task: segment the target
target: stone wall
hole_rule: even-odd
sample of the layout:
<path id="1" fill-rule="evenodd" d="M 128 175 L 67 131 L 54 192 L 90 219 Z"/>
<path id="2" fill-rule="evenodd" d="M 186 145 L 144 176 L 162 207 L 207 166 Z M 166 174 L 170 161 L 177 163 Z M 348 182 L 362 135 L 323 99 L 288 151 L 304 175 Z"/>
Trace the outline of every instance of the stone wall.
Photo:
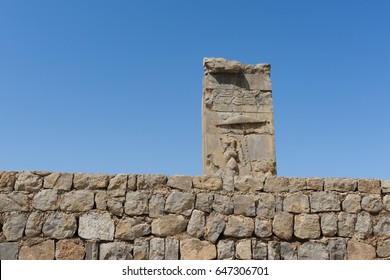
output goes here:
<path id="1" fill-rule="evenodd" d="M 75 174 L 25 171 L 21 172 L 0 172 L 0 259 L 223 259 L 390 259 L 390 181 L 366 179 L 326 178 L 298 178 L 237 176 L 234 180 L 234 191 L 224 191 L 221 177 L 213 175 L 198 177 L 187 176 Z"/>

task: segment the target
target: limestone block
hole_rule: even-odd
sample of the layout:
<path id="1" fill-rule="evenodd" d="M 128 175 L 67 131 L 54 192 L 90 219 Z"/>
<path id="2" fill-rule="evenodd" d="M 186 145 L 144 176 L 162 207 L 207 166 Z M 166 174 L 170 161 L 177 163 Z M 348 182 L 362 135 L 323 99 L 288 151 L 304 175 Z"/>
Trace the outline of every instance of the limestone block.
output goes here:
<path id="1" fill-rule="evenodd" d="M 43 187 L 47 189 L 53 189 L 66 191 L 70 191 L 73 183 L 73 174 L 69 173 L 63 173 L 53 172 L 44 178 L 44 180 Z"/>
<path id="2" fill-rule="evenodd" d="M 17 174 L 17 177 L 14 188 L 15 188 L 15 191 L 38 192 L 42 187 L 43 183 L 43 179 L 39 176 L 30 171 L 24 171 L 22 172 Z"/>
<path id="3" fill-rule="evenodd" d="M 42 231 L 44 236 L 56 239 L 63 239 L 72 237 L 75 233 L 77 228 L 77 224 L 76 219 L 74 215 L 68 214 L 61 212 L 55 212 L 48 215 L 45 220 L 43 224 Z"/>
<path id="4" fill-rule="evenodd" d="M 81 241 L 79 240 L 74 240 L 64 239 L 66 240 L 61 240 L 57 242 L 56 247 L 55 256 L 57 260 L 83 260 L 85 256 L 85 250 L 83 245 Z"/>
<path id="5" fill-rule="evenodd" d="M 298 249 L 298 259 L 301 260 L 329 260 L 329 254 L 326 245 L 321 243 L 307 242 L 301 245 Z"/>
<path id="6" fill-rule="evenodd" d="M 292 213 L 309 213 L 310 211 L 309 199 L 308 196 L 302 193 L 294 193 L 290 195 L 289 195 L 284 199 L 283 204 L 283 210 Z"/>
<path id="7" fill-rule="evenodd" d="M 374 227 L 374 234 L 380 236 L 390 236 L 390 214 L 385 214 L 380 217 L 378 222 L 377 223 Z"/>
<path id="8" fill-rule="evenodd" d="M 185 193 L 181 192 L 173 191 L 168 197 L 165 204 L 165 211 L 169 213 L 177 214 L 181 214 L 185 216 L 190 216 L 194 207 L 195 201 L 195 197 L 193 194 L 189 193 Z"/>
<path id="9" fill-rule="evenodd" d="M 293 192 L 302 191 L 307 189 L 307 182 L 305 178 L 289 178 L 289 184 L 288 186 L 289 192 Z"/>
<path id="10" fill-rule="evenodd" d="M 328 243 L 329 259 L 332 260 L 346 260 L 347 258 L 347 244 L 346 239 L 340 238 L 332 238 L 334 239 L 330 239 Z"/>
<path id="11" fill-rule="evenodd" d="M 205 228 L 205 234 L 204 238 L 209 241 L 213 243 L 216 243 L 220 235 L 223 231 L 225 227 L 226 223 L 221 215 L 213 212 L 208 216 Z"/>
<path id="12" fill-rule="evenodd" d="M 271 192 L 275 193 L 284 192 L 288 192 L 289 190 L 289 178 L 281 177 L 269 177 L 265 180 L 264 191 L 267 192 Z"/>
<path id="13" fill-rule="evenodd" d="M 198 239 L 185 239 L 180 242 L 180 249 L 181 259 L 184 260 L 208 260 L 215 259 L 217 255 L 216 246 L 206 241 L 202 241 Z"/>
<path id="14" fill-rule="evenodd" d="M 85 260 L 98 260 L 99 258 L 99 246 L 98 242 L 94 241 L 89 241 L 85 242 L 85 252 L 86 250 Z"/>
<path id="15" fill-rule="evenodd" d="M 210 213 L 212 209 L 214 198 L 215 197 L 211 194 L 205 193 L 200 193 L 196 195 L 196 197 L 195 208 L 206 213 Z"/>
<path id="16" fill-rule="evenodd" d="M 234 181 L 234 186 L 235 190 L 245 192 L 257 192 L 263 190 L 264 185 L 264 181 L 265 181 L 263 177 L 260 177 L 248 175 L 244 175 L 240 176 L 237 176 Z"/>
<path id="17" fill-rule="evenodd" d="M 337 234 L 337 225 L 338 219 L 336 214 L 334 213 L 323 213 L 321 216 L 321 226 L 322 234 L 327 237 L 331 237 Z"/>
<path id="18" fill-rule="evenodd" d="M 214 211 L 221 214 L 228 215 L 233 213 L 234 206 L 230 198 L 227 196 L 220 195 L 216 194 L 214 197 L 213 206 L 212 206 Z"/>
<path id="19" fill-rule="evenodd" d="M 144 236 L 149 235 L 151 231 L 151 228 L 149 224 L 140 222 L 132 218 L 124 218 L 119 221 L 119 222 L 116 227 L 115 236 L 115 238 L 122 240 L 134 240 L 137 238 Z"/>
<path id="20" fill-rule="evenodd" d="M 381 189 L 382 193 L 390 193 L 390 180 L 381 180 Z"/>
<path id="21" fill-rule="evenodd" d="M 233 240 L 229 240 L 223 239 L 224 240 L 220 240 L 217 245 L 217 256 L 218 260 L 232 260 L 234 259 L 235 251 L 235 245 Z"/>
<path id="22" fill-rule="evenodd" d="M 177 189 L 184 191 L 190 191 L 192 188 L 192 178 L 189 176 L 169 176 L 168 178 L 167 185 L 172 188 Z"/>
<path id="23" fill-rule="evenodd" d="M 129 244 L 121 242 L 114 242 L 110 243 L 106 243 L 100 244 L 99 257 L 100 260 L 132 260 L 133 258 L 131 252 L 132 252 L 132 248 Z"/>
<path id="24" fill-rule="evenodd" d="M 204 175 L 206 176 L 197 177 L 193 177 L 192 179 L 193 185 L 194 187 L 199 189 L 210 190 L 214 191 L 221 190 L 223 185 L 221 177 L 212 175 Z"/>
<path id="25" fill-rule="evenodd" d="M 378 257 L 381 257 L 386 258 L 390 257 L 390 239 L 385 239 L 387 240 L 382 240 L 378 242 L 377 247 L 376 254 L 377 252 Z"/>
<path id="26" fill-rule="evenodd" d="M 72 191 L 65 193 L 61 199 L 60 205 L 60 209 L 63 211 L 76 212 L 80 212 L 87 211 L 91 210 L 94 206 L 94 194 L 92 191 L 86 190 L 74 190 L 76 191 Z"/>
<path id="27" fill-rule="evenodd" d="M 138 192 L 128 192 L 126 195 L 126 200 L 124 208 L 126 214 L 132 216 L 134 216 L 148 214 L 149 210 L 148 212 L 149 195 L 145 193 L 136 191 Z"/>
<path id="28" fill-rule="evenodd" d="M 241 240 L 237 241 L 236 246 L 236 252 L 235 250 L 236 255 L 236 259 L 247 260 L 253 259 L 252 258 L 252 243 L 250 239 L 245 239 L 247 240 Z"/>
<path id="29" fill-rule="evenodd" d="M 107 202 L 107 210 L 111 213 L 116 216 L 122 217 L 124 212 L 123 204 L 122 201 L 115 199 L 109 199 Z M 121 199 L 120 197 L 119 199 Z"/>
<path id="30" fill-rule="evenodd" d="M 19 247 L 17 243 L 15 242 L 3 242 L 5 243 L 0 243 L 0 260 L 17 260 L 19 251 Z"/>
<path id="31" fill-rule="evenodd" d="M 160 174 L 146 174 L 144 175 L 138 175 L 137 178 L 137 189 L 140 190 L 148 190 L 161 187 L 166 186 L 167 180 L 167 176 Z"/>
<path id="32" fill-rule="evenodd" d="M 78 235 L 85 239 L 95 239 L 108 241 L 112 241 L 114 238 L 114 231 L 115 229 L 114 222 L 111 218 L 110 214 L 106 212 L 89 212 L 80 216 L 79 221 Z"/>
<path id="33" fill-rule="evenodd" d="M 134 260 L 148 260 L 149 258 L 149 243 L 147 240 L 137 239 L 134 242 L 133 256 Z"/>
<path id="34" fill-rule="evenodd" d="M 152 260 L 164 260 L 165 254 L 165 240 L 162 238 L 152 238 L 150 241 L 150 255 L 149 259 Z"/>
<path id="35" fill-rule="evenodd" d="M 357 213 L 361 211 L 361 204 L 360 206 L 361 199 L 360 194 L 348 194 L 342 203 L 342 208 L 344 212 L 355 213 Z"/>
<path id="36" fill-rule="evenodd" d="M 27 195 L 22 193 L 14 192 L 7 194 L 0 194 L 0 212 L 24 211 L 28 211 L 29 207 L 28 205 L 29 200 Z"/>
<path id="37" fill-rule="evenodd" d="M 154 218 L 160 217 L 164 215 L 165 201 L 164 197 L 160 194 L 156 194 L 152 195 L 149 201 L 149 217 Z"/>
<path id="38" fill-rule="evenodd" d="M 5 221 L 5 222 L 3 226 L 3 233 L 7 241 L 16 241 L 22 238 L 23 236 L 27 220 L 27 218 L 26 214 L 20 213 L 12 213 Z"/>
<path id="39" fill-rule="evenodd" d="M 258 216 L 255 220 L 255 234 L 256 236 L 261 238 L 270 237 L 272 234 L 272 223 L 270 219 L 263 218 L 259 217 Z"/>
<path id="40" fill-rule="evenodd" d="M 298 254 L 297 252 L 291 243 L 287 242 L 281 242 L 280 245 L 280 254 L 281 260 L 297 260 L 298 258 Z"/>
<path id="41" fill-rule="evenodd" d="M 355 231 L 360 238 L 367 238 L 371 235 L 373 231 L 372 226 L 371 216 L 369 213 L 365 212 L 360 212 L 362 213 L 357 214 L 357 218 L 355 227 Z"/>
<path id="42" fill-rule="evenodd" d="M 225 236 L 232 237 L 242 238 L 245 237 L 250 237 L 252 234 L 254 230 L 254 223 L 253 219 L 241 216 L 228 216 L 228 221 L 225 227 L 224 234 Z"/>
<path id="43" fill-rule="evenodd" d="M 133 174 L 128 174 L 127 177 L 128 177 L 127 186 L 127 191 L 135 191 L 137 188 L 137 175 Z"/>
<path id="44" fill-rule="evenodd" d="M 53 260 L 54 258 L 54 251 L 55 247 L 54 242 L 53 240 L 48 240 L 37 244 L 29 246 L 22 246 L 19 253 L 19 259 L 22 260 Z"/>
<path id="45" fill-rule="evenodd" d="M 258 240 L 253 239 L 252 242 L 252 255 L 253 259 L 258 260 L 267 260 L 268 249 L 268 245 L 265 243 Z"/>
<path id="46" fill-rule="evenodd" d="M 340 199 L 338 194 L 331 192 L 315 192 L 311 194 L 310 198 L 311 212 L 314 213 L 323 212 L 336 211 L 340 211 Z"/>
<path id="47" fill-rule="evenodd" d="M 178 215 L 169 214 L 169 215 L 158 218 L 153 220 L 151 226 L 151 230 L 153 235 L 161 237 L 172 236 L 173 236 L 182 232 L 184 232 L 187 226 L 188 222 L 188 220 L 183 217 L 184 216 Z"/>
<path id="48" fill-rule="evenodd" d="M 36 209 L 44 211 L 55 210 L 58 208 L 58 195 L 57 190 L 51 189 L 45 189 L 41 190 L 34 196 L 33 201 L 33 207 Z"/>
<path id="49" fill-rule="evenodd" d="M 322 191 L 324 187 L 324 179 L 322 178 L 307 178 L 306 183 L 307 181 L 307 190 L 309 190 Z"/>
<path id="50" fill-rule="evenodd" d="M 276 241 L 269 241 L 268 244 L 268 260 L 279 260 L 281 259 L 280 252 L 281 248 L 280 242 Z"/>
<path id="51" fill-rule="evenodd" d="M 375 259 L 376 255 L 375 247 L 372 246 L 372 245 L 361 242 L 350 240 L 347 246 L 348 260 L 371 260 Z"/>
<path id="52" fill-rule="evenodd" d="M 179 240 L 168 237 L 165 240 L 165 252 L 164 259 L 167 260 L 179 260 Z"/>
<path id="53" fill-rule="evenodd" d="M 273 218 L 275 214 L 275 209 L 276 203 L 275 196 L 269 193 L 260 193 L 259 196 L 256 213 L 258 214 L 256 215 L 262 217 L 267 218 Z"/>
<path id="54" fill-rule="evenodd" d="M 383 208 L 383 206 L 382 199 L 380 195 L 364 195 L 361 202 L 361 207 L 363 210 L 373 214 L 379 213 Z"/>
<path id="55" fill-rule="evenodd" d="M 340 212 L 338 215 L 338 231 L 337 235 L 341 237 L 352 237 L 354 233 L 355 227 L 356 215 L 354 214 L 344 212 Z"/>
<path id="56" fill-rule="evenodd" d="M 368 179 L 359 179 L 358 182 L 358 191 L 362 193 L 377 194 L 381 194 L 381 182 L 380 180 Z"/>
<path id="57" fill-rule="evenodd" d="M 383 204 L 386 211 L 390 212 L 390 195 L 387 195 L 383 197 Z"/>
<path id="58" fill-rule="evenodd" d="M 29 237 L 32 237 L 40 235 L 42 231 L 42 229 L 44 218 L 43 220 L 44 216 L 43 213 L 39 212 L 32 212 L 28 217 L 26 224 L 25 231 L 25 235 Z"/>
<path id="59" fill-rule="evenodd" d="M 234 210 L 234 214 L 239 215 L 249 216 L 251 217 L 256 216 L 256 210 L 254 197 L 251 195 L 235 195 L 233 199 Z"/>
<path id="60" fill-rule="evenodd" d="M 79 173 L 75 173 L 74 176 L 73 180 L 74 186 L 76 189 L 97 190 L 107 189 L 110 177 L 108 175 L 102 174 L 95 174 Z"/>
<path id="61" fill-rule="evenodd" d="M 346 178 L 325 178 L 324 186 L 324 190 L 327 191 L 335 191 L 342 192 L 355 191 L 357 187 L 357 181 L 356 179 Z"/>
<path id="62" fill-rule="evenodd" d="M 110 179 L 107 190 L 107 194 L 112 197 L 124 197 L 126 193 L 127 185 L 128 178 L 126 174 L 118 174 L 114 176 L 114 177 Z"/>
<path id="63" fill-rule="evenodd" d="M 294 218 L 294 235 L 299 238 L 302 239 L 312 239 L 319 238 L 321 233 L 320 228 L 319 216 L 316 214 L 299 214 L 301 215 L 296 215 Z"/>
<path id="64" fill-rule="evenodd" d="M 195 209 L 193 211 L 187 227 L 187 233 L 191 235 L 196 238 L 200 238 L 204 235 L 206 222 L 205 216 L 204 212 Z"/>
<path id="65" fill-rule="evenodd" d="M 105 211 L 107 207 L 107 203 L 108 197 L 106 191 L 96 191 L 95 194 L 95 201 L 96 209 L 100 210 Z"/>
<path id="66" fill-rule="evenodd" d="M 0 191 L 11 191 L 14 189 L 14 185 L 16 180 L 16 172 L 0 172 Z"/>
<path id="67" fill-rule="evenodd" d="M 292 238 L 293 232 L 293 215 L 289 213 L 284 212 L 280 212 L 275 215 L 273 222 L 273 231 L 275 235 L 279 238 L 283 240 L 289 240 Z"/>

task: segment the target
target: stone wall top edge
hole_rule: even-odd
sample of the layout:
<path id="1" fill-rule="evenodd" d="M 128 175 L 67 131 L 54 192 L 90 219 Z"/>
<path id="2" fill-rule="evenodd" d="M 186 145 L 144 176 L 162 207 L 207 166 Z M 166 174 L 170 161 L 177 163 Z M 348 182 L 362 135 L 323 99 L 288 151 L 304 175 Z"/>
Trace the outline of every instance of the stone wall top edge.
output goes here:
<path id="1" fill-rule="evenodd" d="M 211 73 L 215 74 L 220 73 L 228 73 L 237 74 L 241 73 L 248 74 L 269 74 L 270 70 L 270 64 L 265 63 L 253 64 L 245 64 L 238 61 L 228 60 L 221 58 L 213 58 L 205 57 L 203 61 L 203 65 L 204 67 L 205 73 Z"/>

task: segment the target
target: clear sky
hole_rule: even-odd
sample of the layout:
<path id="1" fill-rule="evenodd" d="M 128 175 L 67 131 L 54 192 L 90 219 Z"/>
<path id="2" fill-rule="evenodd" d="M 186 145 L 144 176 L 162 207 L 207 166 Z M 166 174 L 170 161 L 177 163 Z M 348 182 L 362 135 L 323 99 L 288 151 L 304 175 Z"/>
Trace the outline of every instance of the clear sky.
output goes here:
<path id="1" fill-rule="evenodd" d="M 225 0 L 167 1 L 27 0 L 0 0 L 0 170 L 42 170 L 72 172 L 126 173 L 150 173 L 201 175 L 201 109 L 203 57 L 222 57 L 251 64 L 270 63 L 273 88 L 278 175 L 300 177 L 361 177 L 390 179 L 390 1 L 331 1 Z"/>

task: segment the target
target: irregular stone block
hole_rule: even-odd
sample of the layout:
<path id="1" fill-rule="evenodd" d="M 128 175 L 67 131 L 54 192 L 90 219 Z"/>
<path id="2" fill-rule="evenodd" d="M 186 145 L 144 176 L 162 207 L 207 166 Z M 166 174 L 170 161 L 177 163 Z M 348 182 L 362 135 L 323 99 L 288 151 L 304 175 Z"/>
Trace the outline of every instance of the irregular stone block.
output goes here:
<path id="1" fill-rule="evenodd" d="M 125 219 L 121 219 L 116 227 L 115 236 L 115 238 L 122 240 L 134 240 L 137 238 L 147 235 L 149 235 L 151 231 L 150 225 L 146 223 L 139 222 L 132 218 L 123 218 Z"/>
<path id="2" fill-rule="evenodd" d="M 289 184 L 288 188 L 290 192 L 294 192 L 306 190 L 307 188 L 307 183 L 305 178 L 289 178 Z"/>
<path id="3" fill-rule="evenodd" d="M 376 254 L 377 252 L 378 257 L 380 257 L 385 258 L 390 257 L 390 239 L 385 239 L 387 240 L 382 240 L 378 242 L 377 247 Z"/>
<path id="4" fill-rule="evenodd" d="M 107 194 L 112 197 L 124 197 L 126 193 L 128 179 L 126 174 L 118 174 L 111 178 L 111 180 L 109 182 L 107 190 Z"/>
<path id="5" fill-rule="evenodd" d="M 371 216 L 369 213 L 365 212 L 360 212 L 362 213 L 357 214 L 357 218 L 355 227 L 355 231 L 359 237 L 360 238 L 367 238 L 371 235 L 373 230 L 372 227 Z"/>
<path id="6" fill-rule="evenodd" d="M 223 231 L 225 227 L 225 222 L 221 215 L 217 214 L 213 212 L 208 216 L 205 228 L 205 234 L 204 238 L 209 241 L 213 243 L 216 243 L 220 235 Z"/>
<path id="7" fill-rule="evenodd" d="M 80 216 L 79 221 L 78 235 L 85 239 L 94 239 L 110 241 L 114 240 L 114 231 L 115 229 L 114 222 L 111 218 L 110 214 L 106 212 L 90 212 Z"/>
<path id="8" fill-rule="evenodd" d="M 267 219 L 258 217 L 258 218 L 255 219 L 255 235 L 260 238 L 269 237 L 272 235 L 272 223 L 270 219 Z"/>
<path id="9" fill-rule="evenodd" d="M 152 234 L 160 237 L 173 236 L 182 232 L 186 229 L 188 222 L 188 220 L 183 217 L 184 216 L 178 215 L 169 214 L 169 215 L 158 218 L 152 221 L 151 228 Z"/>
<path id="10" fill-rule="evenodd" d="M 30 171 L 24 171 L 20 173 L 18 173 L 14 188 L 15 188 L 15 191 L 36 192 L 39 191 L 42 187 L 43 183 L 43 179 L 40 176 L 36 175 Z"/>
<path id="11" fill-rule="evenodd" d="M 190 216 L 194 207 L 195 201 L 195 197 L 193 194 L 174 191 L 174 192 L 170 193 L 170 194 L 167 199 L 165 205 L 165 211 L 169 213 L 177 214 L 181 214 L 186 216 Z"/>
<path id="12" fill-rule="evenodd" d="M 355 213 L 357 213 L 361 211 L 361 206 L 360 204 L 361 198 L 359 194 L 348 194 L 342 203 L 342 208 L 344 212 Z"/>
<path id="13" fill-rule="evenodd" d="M 281 247 L 280 242 L 274 241 L 269 241 L 268 244 L 268 260 L 279 260 L 281 259 L 280 252 Z"/>
<path id="14" fill-rule="evenodd" d="M 342 192 L 355 191 L 357 187 L 357 181 L 356 179 L 346 178 L 325 178 L 324 190 L 327 191 L 335 191 Z"/>
<path id="15" fill-rule="evenodd" d="M 165 254 L 165 240 L 162 238 L 152 238 L 150 241 L 150 260 L 164 260 Z"/>
<path id="16" fill-rule="evenodd" d="M 309 199 L 308 196 L 302 193 L 295 193 L 290 195 L 289 195 L 284 199 L 283 206 L 283 210 L 292 213 L 309 213 L 310 211 Z"/>
<path id="17" fill-rule="evenodd" d="M 245 237 L 250 237 L 252 234 L 254 230 L 254 223 L 253 219 L 241 216 L 228 216 L 228 221 L 225 227 L 224 234 L 225 236 L 232 237 L 242 238 Z"/>
<path id="18" fill-rule="evenodd" d="M 135 191 L 137 188 L 137 175 L 133 174 L 128 174 L 127 177 L 128 177 L 127 186 L 127 191 Z"/>
<path id="19" fill-rule="evenodd" d="M 33 207 L 36 209 L 44 211 L 54 210 L 58 209 L 58 197 L 57 190 L 51 189 L 45 189 L 41 190 L 34 196 L 33 201 Z"/>
<path id="20" fill-rule="evenodd" d="M 319 216 L 315 214 L 299 214 L 301 215 L 296 215 L 294 219 L 294 235 L 299 238 L 302 239 L 312 239 L 319 238 L 321 233 L 320 228 Z"/>
<path id="21" fill-rule="evenodd" d="M 149 258 L 149 243 L 147 240 L 137 239 L 136 239 L 134 243 L 133 256 L 134 260 L 148 260 Z"/>
<path id="22" fill-rule="evenodd" d="M 189 176 L 169 176 L 168 179 L 167 185 L 172 188 L 181 190 L 186 191 L 190 191 L 192 188 L 192 178 Z"/>
<path id="23" fill-rule="evenodd" d="M 293 215 L 289 213 L 284 212 L 280 212 L 275 215 L 273 222 L 273 231 L 275 235 L 279 238 L 283 240 L 289 240 L 292 238 L 293 232 Z"/>
<path id="24" fill-rule="evenodd" d="M 196 197 L 195 208 L 201 211 L 208 213 L 210 213 L 212 209 L 214 198 L 215 197 L 211 194 L 205 193 L 200 193 L 196 195 Z"/>
<path id="25" fill-rule="evenodd" d="M 329 254 L 325 244 L 319 243 L 309 242 L 307 242 L 303 244 L 298 248 L 298 259 L 301 260 L 329 260 Z"/>
<path id="26" fill-rule="evenodd" d="M 256 216 L 256 211 L 255 202 L 253 196 L 249 195 L 235 195 L 233 200 L 234 210 L 234 214 L 239 215 L 249 216 L 251 217 Z"/>
<path id="27" fill-rule="evenodd" d="M 75 173 L 73 179 L 74 187 L 77 189 L 96 190 L 107 189 L 110 177 L 108 175 L 104 174 L 95 174 L 79 173 Z"/>
<path id="28" fill-rule="evenodd" d="M 233 208 L 234 210 L 233 204 L 230 198 L 226 196 L 216 194 L 214 197 L 213 206 L 212 206 L 214 211 L 221 214 L 228 215 L 233 213 Z"/>
<path id="29" fill-rule="evenodd" d="M 322 178 L 307 178 L 306 183 L 307 181 L 307 190 L 309 190 L 322 191 L 324 187 L 324 179 Z"/>
<path id="30" fill-rule="evenodd" d="M 167 260 L 179 260 L 179 240 L 168 237 L 168 238 L 165 239 L 165 252 L 164 259 Z"/>
<path id="31" fill-rule="evenodd" d="M 329 192 L 315 192 L 310 195 L 311 212 L 314 213 L 323 212 L 336 211 L 340 211 L 340 202 L 339 195 L 335 193 Z"/>
<path id="32" fill-rule="evenodd" d="M 248 175 L 244 175 L 242 176 L 238 176 L 235 178 L 234 185 L 235 190 L 245 192 L 257 192 L 263 190 L 264 184 L 264 178 L 255 176 Z"/>
<path id="33" fill-rule="evenodd" d="M 27 195 L 21 193 L 13 192 L 14 193 L 4 194 L 0 194 L 0 212 L 4 212 L 23 211 L 28 211 L 29 207 L 28 208 L 29 203 L 28 202 L 29 200 Z"/>
<path id="34" fill-rule="evenodd" d="M 149 195 L 145 193 L 139 192 L 128 192 L 126 195 L 126 200 L 124 208 L 126 214 L 132 216 L 142 215 L 150 213 L 149 212 L 148 207 L 149 199 Z"/>
<path id="35" fill-rule="evenodd" d="M 333 238 L 335 239 L 330 239 L 328 243 L 329 259 L 332 260 L 346 260 L 347 258 L 347 246 L 346 239 L 340 238 Z"/>
<path id="36" fill-rule="evenodd" d="M 205 216 L 204 212 L 194 209 L 193 211 L 187 227 L 187 233 L 193 236 L 194 237 L 199 238 L 203 236 L 205 231 L 205 225 L 206 223 Z"/>
<path id="37" fill-rule="evenodd" d="M 375 247 L 372 246 L 372 245 L 361 242 L 350 240 L 347 246 L 348 260 L 371 260 L 375 259 L 376 255 Z"/>
<path id="38" fill-rule="evenodd" d="M 43 213 L 39 212 L 32 212 L 29 216 L 26 223 L 25 234 L 27 236 L 32 237 L 40 235 L 42 231 L 43 221 L 43 217 L 44 217 Z"/>
<path id="39" fill-rule="evenodd" d="M 106 243 L 100 244 L 100 250 L 99 259 L 102 260 L 132 260 L 133 258 L 131 254 L 132 250 L 132 248 L 129 244 L 120 242 L 113 242 L 111 243 Z"/>
<path id="40" fill-rule="evenodd" d="M 84 190 L 76 190 L 74 191 L 68 192 L 64 194 L 61 200 L 60 204 L 60 208 L 62 211 L 77 212 L 89 211 L 89 210 L 93 209 L 94 205 L 94 194 L 92 191 Z"/>
<path id="41" fill-rule="evenodd" d="M 264 192 L 274 192 L 272 193 L 288 192 L 289 190 L 289 178 L 281 177 L 270 177 L 265 179 Z"/>
<path id="42" fill-rule="evenodd" d="M 336 235 L 337 231 L 337 224 L 338 220 L 337 219 L 337 215 L 334 213 L 325 213 L 321 215 L 321 226 L 322 234 L 327 237 L 330 237 Z"/>
<path id="43" fill-rule="evenodd" d="M 95 194 L 95 201 L 96 209 L 99 210 L 105 211 L 107 208 L 107 203 L 108 197 L 106 191 L 96 191 Z"/>
<path id="44" fill-rule="evenodd" d="M 198 177 L 194 177 L 192 178 L 193 186 L 196 188 L 200 189 L 216 191 L 218 190 L 222 190 L 223 183 L 221 177 L 212 175 L 206 175 L 204 176 Z"/>
<path id="45" fill-rule="evenodd" d="M 387 195 L 383 197 L 383 204 L 386 211 L 390 212 L 390 195 Z"/>
<path id="46" fill-rule="evenodd" d="M 22 238 L 23 236 L 27 220 L 27 216 L 24 214 L 16 213 L 12 213 L 5 221 L 5 222 L 2 229 L 5 237 L 7 241 L 16 241 Z"/>
<path id="47" fill-rule="evenodd" d="M 14 189 L 14 185 L 16 180 L 16 172 L 0 172 L 0 191 L 11 191 Z"/>
<path id="48" fill-rule="evenodd" d="M 217 255 L 216 246 L 206 241 L 201 241 L 198 239 L 185 239 L 180 242 L 180 248 L 181 260 L 208 260 L 215 259 Z"/>
<path id="49" fill-rule="evenodd" d="M 381 216 L 378 222 L 374 227 L 374 234 L 380 236 L 390 236 L 390 214 L 386 214 L 382 216 Z"/>
<path id="50" fill-rule="evenodd" d="M 167 176 L 159 174 L 152 174 L 154 175 L 148 174 L 144 174 L 146 175 L 138 175 L 137 178 L 137 189 L 140 190 L 148 190 L 152 189 L 166 186 L 167 182 Z"/>
<path id="51" fill-rule="evenodd" d="M 83 245 L 81 241 L 79 240 L 72 240 L 64 239 L 66 240 L 61 240 L 57 242 L 55 256 L 57 260 L 83 260 L 85 255 L 85 250 Z"/>
<path id="52" fill-rule="evenodd" d="M 380 195 L 365 195 L 367 196 L 363 196 L 361 203 L 361 207 L 363 210 L 373 214 L 379 213 L 383 208 L 382 199 Z"/>
<path id="53" fill-rule="evenodd" d="M 381 182 L 380 180 L 368 179 L 359 179 L 358 182 L 358 191 L 363 193 L 376 194 L 381 194 Z"/>
<path id="54" fill-rule="evenodd" d="M 87 241 L 85 245 L 85 249 L 86 253 L 85 258 L 87 260 L 98 260 L 99 256 L 99 246 L 98 242 L 94 241 Z"/>
<path id="55" fill-rule="evenodd" d="M 252 243 L 250 239 L 245 239 L 247 240 L 241 240 L 237 241 L 236 246 L 236 258 L 239 259 L 244 260 L 248 260 L 252 259 Z"/>
<path id="56" fill-rule="evenodd" d="M 0 243 L 0 260 L 17 260 L 19 251 L 19 247 L 17 243 L 15 242 L 7 242 L 3 243 Z"/>
<path id="57" fill-rule="evenodd" d="M 109 199 L 107 202 L 107 210 L 111 213 L 116 216 L 122 217 L 124 212 L 123 204 L 121 201 L 114 199 Z"/>
<path id="58" fill-rule="evenodd" d="M 381 180 L 381 189 L 382 193 L 390 193 L 390 180 Z"/>
<path id="59" fill-rule="evenodd" d="M 283 212 L 283 206 L 284 196 L 279 194 L 275 196 L 275 211 L 278 212 Z"/>
<path id="60" fill-rule="evenodd" d="M 298 258 L 298 253 L 295 249 L 291 243 L 287 242 L 281 242 L 280 245 L 280 252 L 281 260 L 297 260 Z"/>
<path id="61" fill-rule="evenodd" d="M 217 245 L 217 256 L 218 260 L 232 260 L 234 259 L 235 251 L 235 245 L 233 240 L 227 240 L 223 239 L 225 240 L 220 240 Z"/>
<path id="62" fill-rule="evenodd" d="M 165 201 L 164 197 L 160 194 L 156 194 L 152 195 L 149 201 L 149 217 L 154 218 L 160 217 L 164 215 Z"/>
<path id="63" fill-rule="evenodd" d="M 343 237 L 352 237 L 354 233 L 356 216 L 353 214 L 344 212 L 340 212 L 338 215 L 338 236 Z"/>
<path id="64" fill-rule="evenodd" d="M 48 240 L 37 244 L 29 246 L 22 246 L 19 253 L 19 259 L 22 260 L 53 260 L 54 258 L 54 248 L 55 248 L 53 240 Z"/>
<path id="65" fill-rule="evenodd" d="M 54 189 L 59 190 L 70 191 L 73 183 L 73 174 L 69 173 L 63 173 L 53 172 L 44 178 L 44 180 L 43 187 L 47 189 Z"/>
<path id="66" fill-rule="evenodd" d="M 260 193 L 259 196 L 257 207 L 257 212 L 256 210 L 257 216 L 258 216 L 266 218 L 273 218 L 275 214 L 275 212 L 276 200 L 274 195 L 267 193 Z"/>
<path id="67" fill-rule="evenodd" d="M 72 215 L 60 212 L 55 212 L 48 215 L 43 224 L 42 231 L 45 236 L 56 239 L 63 239 L 73 237 L 77 229 L 77 225 L 76 218 Z"/>
<path id="68" fill-rule="evenodd" d="M 267 244 L 257 240 L 253 239 L 252 242 L 252 254 L 253 259 L 258 260 L 267 260 L 268 248 L 267 250 L 268 246 Z"/>

